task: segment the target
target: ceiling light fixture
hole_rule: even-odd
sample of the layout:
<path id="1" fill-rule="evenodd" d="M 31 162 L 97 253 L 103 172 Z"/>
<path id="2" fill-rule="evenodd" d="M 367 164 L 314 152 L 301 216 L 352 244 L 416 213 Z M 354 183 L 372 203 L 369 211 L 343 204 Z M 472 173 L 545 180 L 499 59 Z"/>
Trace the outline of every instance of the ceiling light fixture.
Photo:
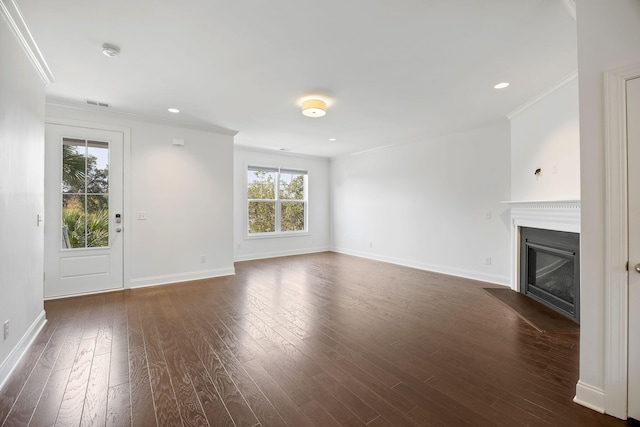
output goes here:
<path id="1" fill-rule="evenodd" d="M 329 138 L 328 140 L 332 142 L 338 140 L 335 138 Z"/>
<path id="2" fill-rule="evenodd" d="M 113 57 L 118 56 L 120 52 L 120 48 L 117 46 L 111 44 L 105 43 L 102 47 L 102 52 L 105 56 L 109 57 Z"/>
<path id="3" fill-rule="evenodd" d="M 502 89 L 507 87 L 511 84 L 507 82 L 502 82 L 495 85 L 494 86 L 495 89 Z"/>
<path id="4" fill-rule="evenodd" d="M 180 110 L 176 108 L 168 108 L 168 111 L 172 113 L 176 114 L 180 112 Z"/>
<path id="5" fill-rule="evenodd" d="M 302 104 L 302 114 L 308 117 L 323 117 L 326 113 L 326 102 L 318 99 L 307 99 Z"/>

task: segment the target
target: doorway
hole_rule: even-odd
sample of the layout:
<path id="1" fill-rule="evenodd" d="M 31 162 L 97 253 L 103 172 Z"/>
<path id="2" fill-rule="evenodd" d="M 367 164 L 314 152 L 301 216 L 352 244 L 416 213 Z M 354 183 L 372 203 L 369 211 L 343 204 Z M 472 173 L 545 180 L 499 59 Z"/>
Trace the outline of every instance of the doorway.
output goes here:
<path id="1" fill-rule="evenodd" d="M 48 123 L 45 129 L 45 215 L 47 220 L 45 226 L 45 269 L 44 294 L 46 299 L 91 293 L 123 288 L 124 280 L 123 234 L 124 230 L 123 205 L 123 168 L 124 136 L 122 132 Z"/>
<path id="2" fill-rule="evenodd" d="M 607 413 L 623 419 L 640 417 L 640 389 L 638 385 L 640 370 L 640 326 L 637 308 L 640 303 L 640 274 L 636 268 L 640 261 L 640 176 L 637 165 L 640 160 L 640 94 L 638 86 L 640 82 L 640 63 L 605 73 L 606 168 L 607 184 L 606 193 L 605 238 L 606 272 L 604 327 L 605 350 L 604 357 L 604 388 L 600 407 Z"/>
<path id="3" fill-rule="evenodd" d="M 628 157 L 627 161 L 628 179 L 628 229 L 629 261 L 630 265 L 628 281 L 629 285 L 628 292 L 628 313 L 629 319 L 628 338 L 628 416 L 633 419 L 640 420 L 640 285 L 640 170 L 637 166 L 640 161 L 640 77 L 626 81 L 626 110 Z"/>

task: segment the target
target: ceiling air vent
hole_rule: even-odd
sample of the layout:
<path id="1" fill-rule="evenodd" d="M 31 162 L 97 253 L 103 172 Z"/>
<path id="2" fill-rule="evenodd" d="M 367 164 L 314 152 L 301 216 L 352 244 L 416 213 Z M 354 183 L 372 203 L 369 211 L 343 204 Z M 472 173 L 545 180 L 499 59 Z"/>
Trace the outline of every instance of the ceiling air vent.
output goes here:
<path id="1" fill-rule="evenodd" d="M 99 102 L 90 100 L 86 100 L 86 103 L 89 105 L 101 107 L 109 107 L 111 106 L 107 103 Z"/>

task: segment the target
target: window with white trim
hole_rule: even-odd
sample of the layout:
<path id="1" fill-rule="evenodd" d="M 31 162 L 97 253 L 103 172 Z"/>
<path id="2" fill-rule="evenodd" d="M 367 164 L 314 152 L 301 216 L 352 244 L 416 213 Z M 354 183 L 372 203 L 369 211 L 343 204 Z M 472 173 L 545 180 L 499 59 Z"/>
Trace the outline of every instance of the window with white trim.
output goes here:
<path id="1" fill-rule="evenodd" d="M 254 166 L 249 166 L 247 173 L 247 235 L 283 234 L 307 231 L 307 171 L 281 168 Z"/>

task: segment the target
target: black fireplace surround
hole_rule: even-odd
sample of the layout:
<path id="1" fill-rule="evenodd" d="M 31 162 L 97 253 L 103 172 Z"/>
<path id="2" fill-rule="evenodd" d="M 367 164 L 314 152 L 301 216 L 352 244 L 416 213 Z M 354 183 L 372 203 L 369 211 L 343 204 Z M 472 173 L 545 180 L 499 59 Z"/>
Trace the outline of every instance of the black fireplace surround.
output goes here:
<path id="1" fill-rule="evenodd" d="M 579 291 L 580 287 L 579 246 L 579 234 L 576 233 L 521 227 L 520 232 L 520 291 L 526 295 L 544 304 L 578 323 L 579 323 Z"/>

